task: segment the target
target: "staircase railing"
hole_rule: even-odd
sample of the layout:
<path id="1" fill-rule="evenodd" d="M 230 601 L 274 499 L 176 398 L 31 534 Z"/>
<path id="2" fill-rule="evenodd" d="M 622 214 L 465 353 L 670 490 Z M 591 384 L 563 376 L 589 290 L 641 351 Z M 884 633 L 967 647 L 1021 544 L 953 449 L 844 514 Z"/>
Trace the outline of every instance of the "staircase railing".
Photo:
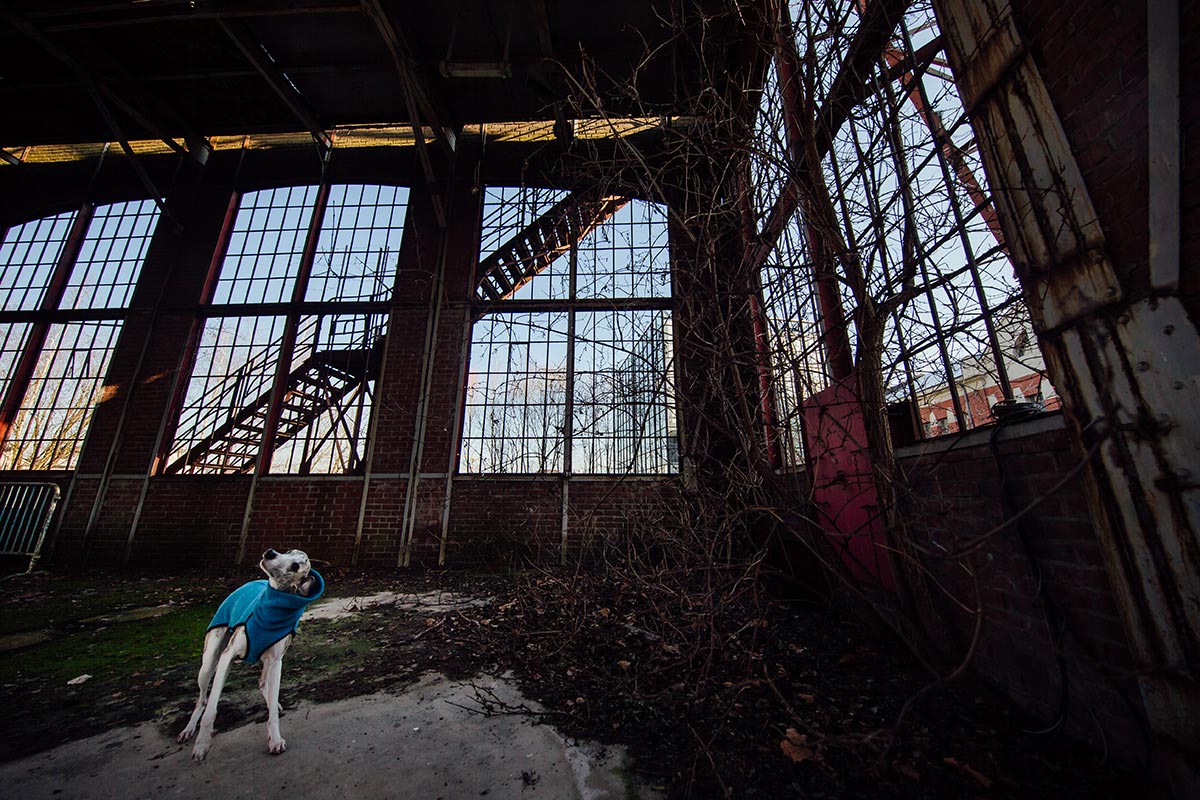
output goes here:
<path id="1" fill-rule="evenodd" d="M 168 461 L 168 472 L 177 472 L 187 468 L 196 458 L 193 452 L 195 445 L 223 427 L 232 425 L 250 404 L 258 402 L 269 390 L 274 379 L 278 358 L 282 357 L 283 334 L 278 338 L 263 346 L 236 370 L 223 378 L 206 393 L 206 398 L 213 398 L 211 402 L 204 402 L 185 411 L 180 418 L 175 439 L 175 446 Z M 368 353 L 381 342 L 386 331 L 387 315 L 367 315 L 367 323 L 360 334 L 349 342 L 341 341 L 336 351 L 322 350 L 322 341 L 335 340 L 332 329 L 323 330 L 322 322 L 342 315 L 317 315 L 305 317 L 297 332 L 295 353 L 303 353 L 307 347 L 308 354 L 301 364 L 323 353 Z M 186 458 L 189 463 L 179 463 Z"/>

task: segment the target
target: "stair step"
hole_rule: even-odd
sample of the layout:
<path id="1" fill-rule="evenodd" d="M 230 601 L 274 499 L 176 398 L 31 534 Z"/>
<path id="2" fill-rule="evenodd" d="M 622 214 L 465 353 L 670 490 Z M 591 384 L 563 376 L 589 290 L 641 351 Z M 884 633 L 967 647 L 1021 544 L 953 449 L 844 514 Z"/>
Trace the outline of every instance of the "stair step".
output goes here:
<path id="1" fill-rule="evenodd" d="M 321 351 L 310 356 L 289 375 L 276 433 L 276 447 L 287 441 L 332 409 L 377 366 L 385 337 L 379 335 L 369 347 Z M 174 473 L 189 466 L 195 469 L 232 473 L 243 473 L 255 463 L 266 425 L 271 393 L 268 389 L 214 431 L 192 446 L 190 450 L 167 467 L 167 473 Z"/>

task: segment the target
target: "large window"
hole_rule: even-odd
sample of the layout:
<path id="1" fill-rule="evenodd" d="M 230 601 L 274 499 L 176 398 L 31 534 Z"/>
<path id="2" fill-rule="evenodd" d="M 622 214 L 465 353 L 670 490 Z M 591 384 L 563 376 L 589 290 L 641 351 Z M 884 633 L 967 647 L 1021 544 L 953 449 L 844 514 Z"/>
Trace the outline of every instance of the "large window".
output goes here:
<path id="1" fill-rule="evenodd" d="M 480 256 L 480 311 L 473 330 L 459 470 L 469 473 L 523 473 L 652 474 L 676 472 L 679 464 L 672 387 L 671 287 L 665 211 L 649 202 L 538 189 L 487 188 Z"/>
<path id="2" fill-rule="evenodd" d="M 73 469 L 80 453 L 123 321 L 119 313 L 130 302 L 159 213 L 152 200 L 108 205 L 33 221 L 10 229 L 0 246 L 0 299 L 4 300 L 0 328 L 0 378 L 4 385 L 5 428 L 0 464 L 1 469 Z M 30 321 L 13 319 L 13 312 L 37 312 Z"/>
<path id="3" fill-rule="evenodd" d="M 342 185 L 329 187 L 290 187 L 243 194 L 197 347 L 172 446 L 163 468 L 168 473 L 237 474 L 254 470 L 266 446 L 272 473 L 351 473 L 361 468 L 386 324 L 385 307 L 393 289 L 408 192 L 398 187 Z"/>
<path id="4" fill-rule="evenodd" d="M 800 459 L 800 402 L 826 387 L 831 370 L 823 337 L 825 324 L 837 318 L 822 307 L 816 275 L 830 273 L 845 316 L 842 331 L 858 358 L 881 368 L 887 399 L 915 425 L 918 435 L 936 436 L 992 421 L 990 407 L 1000 399 L 1041 396 L 1048 408 L 1058 407 L 1038 348 L 1018 345 L 1033 333 L 993 207 L 971 128 L 944 55 L 930 2 L 921 0 L 910 5 L 885 53 L 856 84 L 865 87 L 861 101 L 823 134 L 817 150 L 822 188 L 801 187 L 798 200 L 788 203 L 789 160 L 784 101 L 773 69 L 763 92 L 755 139 L 750 147 L 760 231 L 783 218 L 788 222 L 762 274 L 767 320 L 772 336 L 776 374 L 775 395 L 794 460 Z M 838 104 L 830 97 L 853 44 L 863 4 L 854 0 L 819 0 L 792 6 L 798 51 L 806 54 L 798 81 L 810 107 L 825 109 Z M 854 308 L 879 309 L 884 333 L 881 352 L 866 352 L 854 326 Z"/>

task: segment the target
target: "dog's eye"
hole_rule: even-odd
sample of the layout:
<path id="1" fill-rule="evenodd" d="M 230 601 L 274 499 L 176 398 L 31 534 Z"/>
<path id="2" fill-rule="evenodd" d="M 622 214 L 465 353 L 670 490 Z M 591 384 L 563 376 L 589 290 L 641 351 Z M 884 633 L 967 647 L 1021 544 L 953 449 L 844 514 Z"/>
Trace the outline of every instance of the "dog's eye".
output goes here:
<path id="1" fill-rule="evenodd" d="M 294 563 L 291 568 L 291 572 L 292 570 L 294 572 L 299 570 L 300 568 L 300 564 L 298 563 Z"/>

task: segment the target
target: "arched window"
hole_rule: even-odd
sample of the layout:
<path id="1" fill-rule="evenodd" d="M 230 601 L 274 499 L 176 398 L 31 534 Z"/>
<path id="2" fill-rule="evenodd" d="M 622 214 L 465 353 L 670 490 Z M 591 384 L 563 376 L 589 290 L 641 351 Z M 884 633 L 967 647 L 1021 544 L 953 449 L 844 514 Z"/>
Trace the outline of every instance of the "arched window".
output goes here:
<path id="1" fill-rule="evenodd" d="M 0 378 L 4 386 L 0 431 L 3 442 L 0 469 L 56 470 L 74 468 L 80 453 L 124 320 L 123 312 L 130 303 L 159 214 L 150 200 L 106 205 L 36 220 L 8 229 L 0 246 Z"/>
<path id="2" fill-rule="evenodd" d="M 350 473 L 359 469 L 365 456 L 367 434 L 386 325 L 386 305 L 393 291 L 409 190 L 391 186 L 339 185 L 279 188 L 242 194 L 211 299 L 202 312 L 204 319 L 170 451 L 162 467 L 166 473 L 239 474 L 254 471 L 266 447 L 270 471 L 288 473 Z"/>

